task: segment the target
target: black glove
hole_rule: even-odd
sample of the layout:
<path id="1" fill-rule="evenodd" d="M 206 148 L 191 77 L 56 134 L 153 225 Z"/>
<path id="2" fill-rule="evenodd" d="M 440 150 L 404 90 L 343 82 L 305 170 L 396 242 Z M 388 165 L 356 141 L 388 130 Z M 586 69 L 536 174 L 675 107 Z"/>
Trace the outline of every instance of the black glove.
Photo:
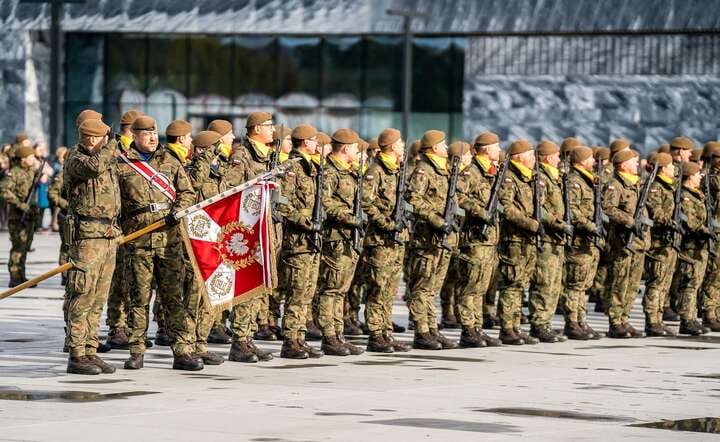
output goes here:
<path id="1" fill-rule="evenodd" d="M 631 229 L 634 234 L 638 237 L 642 237 L 644 232 L 643 231 L 643 224 L 638 222 L 636 222 Z"/>
<path id="2" fill-rule="evenodd" d="M 440 226 L 439 230 L 445 234 L 448 235 L 452 232 L 454 231 L 454 225 L 446 222 L 445 222 Z"/>
<path id="3" fill-rule="evenodd" d="M 574 228 L 572 225 L 562 221 L 561 226 L 561 230 L 564 234 L 568 236 L 572 236 L 574 233 Z"/>
<path id="4" fill-rule="evenodd" d="M 171 213 L 164 217 L 166 227 L 167 226 L 172 227 L 176 226 L 180 223 L 180 219 L 176 218 L 174 213 Z"/>
<path id="5" fill-rule="evenodd" d="M 323 229 L 323 223 L 319 222 L 315 222 L 311 221 L 310 229 L 308 229 L 312 232 L 321 232 Z"/>

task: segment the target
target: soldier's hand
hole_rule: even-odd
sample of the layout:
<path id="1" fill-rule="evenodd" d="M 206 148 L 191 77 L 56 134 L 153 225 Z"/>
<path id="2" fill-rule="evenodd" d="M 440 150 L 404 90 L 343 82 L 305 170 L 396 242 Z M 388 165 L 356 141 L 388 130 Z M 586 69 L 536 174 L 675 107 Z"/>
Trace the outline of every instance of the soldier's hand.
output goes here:
<path id="1" fill-rule="evenodd" d="M 28 212 L 26 211 L 30 210 L 30 205 L 24 202 L 21 202 L 17 204 L 16 207 L 23 212 Z"/>
<path id="2" fill-rule="evenodd" d="M 449 234 L 455 230 L 454 225 L 449 223 L 443 222 L 443 224 L 440 228 L 439 230 L 443 232 L 445 235 Z"/>
<path id="3" fill-rule="evenodd" d="M 639 222 L 634 224 L 631 230 L 632 230 L 636 237 L 641 237 L 643 236 L 643 223 Z"/>
<path id="4" fill-rule="evenodd" d="M 176 218 L 174 213 L 170 213 L 164 218 L 166 226 L 171 227 L 177 226 L 180 222 L 181 221 L 177 218 Z"/>
<path id="5" fill-rule="evenodd" d="M 324 223 L 311 221 L 310 230 L 312 232 L 321 232 L 323 229 L 323 224 Z"/>

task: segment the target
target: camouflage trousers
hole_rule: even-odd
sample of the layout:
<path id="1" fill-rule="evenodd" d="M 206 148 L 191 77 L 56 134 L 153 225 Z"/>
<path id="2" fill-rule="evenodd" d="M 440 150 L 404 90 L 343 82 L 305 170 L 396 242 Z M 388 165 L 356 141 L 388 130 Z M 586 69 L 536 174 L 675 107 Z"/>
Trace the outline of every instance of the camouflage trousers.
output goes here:
<path id="1" fill-rule="evenodd" d="M 687 321 L 694 320 L 697 316 L 697 301 L 698 293 L 702 285 L 708 261 L 708 252 L 706 248 L 683 250 L 678 254 L 678 269 L 679 287 L 677 303 L 677 311 L 683 321 Z"/>
<path id="2" fill-rule="evenodd" d="M 645 275 L 646 289 L 643 298 L 643 309 L 648 324 L 657 324 L 662 323 L 662 319 L 665 302 L 665 298 L 669 296 L 669 292 L 677 264 L 677 251 L 670 245 L 665 246 L 652 249 L 646 254 L 645 263 Z"/>
<path id="3" fill-rule="evenodd" d="M 238 342 L 246 340 L 253 337 L 254 332 L 258 330 L 258 317 L 263 304 L 263 300 L 269 296 L 266 292 L 252 298 L 237 304 L 232 308 L 230 329 L 232 330 L 232 338 L 234 342 Z"/>
<path id="4" fill-rule="evenodd" d="M 16 280 L 26 279 L 26 262 L 27 254 L 31 247 L 34 235 L 35 221 L 34 217 L 28 217 L 27 222 L 22 222 L 18 219 L 13 219 L 9 221 L 8 228 L 11 243 L 11 247 L 8 262 L 8 268 L 11 279 Z"/>
<path id="5" fill-rule="evenodd" d="M 407 302 L 411 319 L 415 321 L 415 333 L 424 333 L 437 330 L 437 311 L 435 305 L 435 299 L 442 287 L 450 263 L 451 253 L 440 247 L 435 248 L 423 249 L 416 248 L 410 249 L 408 265 L 409 270 Z"/>
<path id="6" fill-rule="evenodd" d="M 122 245 L 118 247 L 116 261 L 115 271 L 112 278 L 112 282 L 107 307 L 107 317 L 106 324 L 110 329 L 123 328 L 127 328 L 127 318 L 130 305 L 130 295 L 128 289 L 128 279 L 129 277 L 126 265 L 126 247 Z"/>
<path id="7" fill-rule="evenodd" d="M 512 329 L 520 327 L 524 291 L 533 279 L 536 269 L 537 248 L 535 244 L 530 242 L 501 242 L 498 249 L 500 278 L 499 317 L 502 329 Z"/>
<path id="8" fill-rule="evenodd" d="M 593 284 L 600 254 L 600 250 L 592 244 L 585 247 L 572 247 L 567 250 L 565 264 L 565 280 L 566 293 L 563 297 L 563 309 L 566 322 L 577 322 L 583 324 L 587 322 L 587 312 L 586 308 L 587 300 L 586 292 Z"/>
<path id="9" fill-rule="evenodd" d="M 616 326 L 629 322 L 629 317 L 636 297 L 638 292 L 644 268 L 645 252 L 639 252 L 635 253 L 624 249 L 612 250 L 610 257 L 611 264 L 609 270 L 609 290 L 608 307 L 609 325 Z"/>
<path id="10" fill-rule="evenodd" d="M 555 244 L 544 242 L 542 250 L 537 250 L 536 267 L 535 272 L 531 280 L 528 301 L 531 325 L 534 329 L 538 329 L 551 326 L 553 316 L 557 308 L 560 295 L 563 290 L 563 269 L 565 258 L 565 246 L 561 244 Z"/>
<path id="11" fill-rule="evenodd" d="M 605 248 L 600 249 L 598 264 L 590 291 L 607 304 L 609 303 L 609 291 L 610 281 L 608 281 L 610 270 L 610 251 Z"/>
<path id="12" fill-rule="evenodd" d="M 702 295 L 702 309 L 705 317 L 709 319 L 717 318 L 720 308 L 720 252 L 716 257 L 709 254 L 706 272 L 700 292 Z"/>
<path id="13" fill-rule="evenodd" d="M 485 299 L 493 282 L 493 276 L 498 262 L 496 246 L 492 245 L 476 245 L 462 250 L 462 254 L 457 260 L 457 266 L 454 271 L 453 279 L 457 295 L 457 316 L 463 328 L 470 329 L 478 329 L 482 327 Z M 450 272 L 446 280 L 450 277 Z"/>
<path id="14" fill-rule="evenodd" d="M 70 250 L 71 262 L 76 266 L 68 272 L 68 280 L 66 286 L 68 334 L 70 353 L 71 357 L 91 356 L 95 354 L 98 346 L 98 337 L 101 315 L 107 299 L 115 264 L 115 256 L 117 245 L 115 239 L 98 238 L 75 241 Z"/>
<path id="15" fill-rule="evenodd" d="M 282 293 L 279 286 L 271 291 L 269 291 L 267 295 L 263 295 L 259 305 L 259 309 L 257 317 L 257 321 L 258 325 L 277 325 L 279 319 L 282 299 Z M 281 257 L 281 247 L 283 235 L 282 223 L 274 223 L 272 231 L 274 247 L 275 249 L 274 264 L 276 269 Z"/>
<path id="16" fill-rule="evenodd" d="M 350 288 L 358 261 L 358 253 L 353 249 L 351 241 L 328 241 L 323 244 L 323 251 L 320 265 L 318 287 L 318 311 L 317 322 L 325 337 L 339 336 L 343 335 L 345 299 Z"/>
<path id="17" fill-rule="evenodd" d="M 344 322 L 358 321 L 359 314 L 363 301 L 363 297 L 367 295 L 369 271 L 367 261 L 367 253 L 364 249 L 358 260 L 350 288 L 345 298 L 344 311 Z"/>
<path id="18" fill-rule="evenodd" d="M 194 330 L 194 353 L 201 353 L 207 352 L 207 339 L 215 319 L 212 309 L 207 299 L 203 294 L 200 282 L 195 273 L 191 262 L 186 252 L 184 256 L 185 266 L 184 292 L 185 324 L 185 329 L 189 331 L 188 338 L 192 339 Z M 192 343 L 187 344 L 192 348 Z"/>
<path id="19" fill-rule="evenodd" d="M 462 265 L 457 254 L 453 252 L 448 268 L 447 274 L 440 292 L 441 312 L 441 318 L 447 320 L 458 317 L 458 309 L 460 285 L 460 280 L 465 278 L 464 274 L 459 272 Z"/>
<path id="20" fill-rule="evenodd" d="M 372 246 L 365 249 L 367 278 L 365 278 L 367 294 L 365 312 L 365 320 L 371 336 L 392 336 L 393 331 L 392 318 L 393 301 L 398 289 L 403 268 L 404 246 L 400 245 L 382 246 Z"/>
<path id="21" fill-rule="evenodd" d="M 145 341 L 149 324 L 150 303 L 152 294 L 153 276 L 157 285 L 156 302 L 160 302 L 163 308 L 166 331 L 171 340 L 173 353 L 177 355 L 192 353 L 195 349 L 195 333 L 186 329 L 186 316 L 183 291 L 185 265 L 182 258 L 183 246 L 180 241 L 173 241 L 165 247 L 153 248 L 127 248 L 125 257 L 129 278 L 130 308 L 128 318 L 130 333 L 130 353 L 145 353 Z"/>
<path id="22" fill-rule="evenodd" d="M 308 315 L 316 288 L 320 263 L 320 253 L 298 253 L 296 254 L 287 254 L 283 257 L 279 266 L 280 274 L 280 284 L 286 292 L 285 309 L 283 320 L 283 333 L 286 339 L 304 339 L 307 320 L 312 319 Z"/>

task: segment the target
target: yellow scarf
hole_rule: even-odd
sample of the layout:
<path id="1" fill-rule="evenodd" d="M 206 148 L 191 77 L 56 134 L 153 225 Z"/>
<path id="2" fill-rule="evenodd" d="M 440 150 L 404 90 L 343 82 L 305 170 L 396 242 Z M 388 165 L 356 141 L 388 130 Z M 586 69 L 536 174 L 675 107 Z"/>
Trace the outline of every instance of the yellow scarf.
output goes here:
<path id="1" fill-rule="evenodd" d="M 487 156 L 479 154 L 475 156 L 475 159 L 485 172 L 489 171 L 492 165 L 491 161 L 490 160 Z"/>
<path id="2" fill-rule="evenodd" d="M 553 179 L 553 180 L 557 180 L 559 177 L 559 170 L 555 167 L 549 164 L 543 163 L 541 163 L 541 165 L 545 170 Z"/>
<path id="3" fill-rule="evenodd" d="M 330 154 L 331 157 L 334 163 L 342 170 L 349 170 L 353 165 L 341 159 L 334 154 Z M 355 170 L 359 169 L 356 165 Z"/>
<path id="4" fill-rule="evenodd" d="M 309 163 L 313 163 L 314 162 L 318 164 L 320 163 L 313 158 L 316 155 L 310 155 L 303 152 L 299 150 L 296 150 L 296 151 L 303 159 Z"/>
<path id="5" fill-rule="evenodd" d="M 522 164 L 515 160 L 509 160 L 523 176 L 527 179 L 531 179 L 533 176 L 533 170 L 528 168 Z"/>
<path id="6" fill-rule="evenodd" d="M 388 169 L 392 171 L 396 171 L 399 170 L 399 165 L 398 165 L 395 157 L 391 155 L 381 152 L 378 155 L 378 159 L 383 162 L 383 163 Z"/>
<path id="7" fill-rule="evenodd" d="M 251 138 L 248 138 L 248 140 L 251 144 L 256 150 L 258 152 L 264 157 L 268 157 L 267 156 L 270 150 L 270 147 L 266 145 Z"/>
<path id="8" fill-rule="evenodd" d="M 660 180 L 671 186 L 673 185 L 674 181 L 674 179 L 673 178 L 658 174 L 657 177 Z"/>
<path id="9" fill-rule="evenodd" d="M 126 151 L 128 150 L 133 140 L 132 138 L 124 135 L 120 135 L 119 138 L 121 147 Z"/>
<path id="10" fill-rule="evenodd" d="M 309 157 L 311 160 L 313 162 L 318 165 L 320 165 L 320 154 L 312 154 L 314 155 L 309 155 Z M 302 155 L 305 156 L 305 154 Z"/>
<path id="11" fill-rule="evenodd" d="M 426 154 L 425 152 L 426 157 L 439 169 L 447 172 L 448 171 L 447 166 L 447 158 L 441 157 L 435 154 L 427 152 Z"/>
<path id="12" fill-rule="evenodd" d="M 189 150 L 181 144 L 173 143 L 169 143 L 167 146 L 171 151 L 175 153 L 178 158 L 183 166 L 187 164 L 189 157 Z"/>
<path id="13" fill-rule="evenodd" d="M 219 149 L 221 154 L 225 159 L 229 158 L 232 152 L 232 148 L 230 145 L 223 143 L 219 144 Z"/>
<path id="14" fill-rule="evenodd" d="M 639 176 L 630 174 L 630 173 L 625 172 L 621 171 L 618 171 L 618 174 L 624 178 L 633 185 L 637 184 L 640 178 Z"/>
<path id="15" fill-rule="evenodd" d="M 282 163 L 283 163 L 288 160 L 289 157 L 289 153 L 284 152 L 280 152 L 279 155 L 279 162 Z"/>
<path id="16" fill-rule="evenodd" d="M 574 165 L 575 170 L 576 170 L 588 178 L 592 181 L 595 179 L 594 174 L 589 171 L 588 171 L 581 166 L 577 165 Z"/>

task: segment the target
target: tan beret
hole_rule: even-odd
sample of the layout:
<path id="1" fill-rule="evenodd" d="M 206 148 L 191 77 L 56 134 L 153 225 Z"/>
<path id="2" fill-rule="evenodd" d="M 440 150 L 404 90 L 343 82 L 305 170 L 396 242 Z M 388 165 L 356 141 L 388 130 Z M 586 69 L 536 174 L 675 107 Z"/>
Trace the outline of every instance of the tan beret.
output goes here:
<path id="1" fill-rule="evenodd" d="M 369 141 L 369 149 L 374 150 L 376 150 L 380 148 L 379 142 L 379 138 L 377 137 L 373 138 Z"/>
<path id="2" fill-rule="evenodd" d="M 696 162 L 700 161 L 702 159 L 703 149 L 701 148 L 697 148 L 699 149 L 693 149 L 693 151 L 691 155 L 690 160 Z"/>
<path id="3" fill-rule="evenodd" d="M 34 155 L 34 149 L 30 146 L 26 146 L 25 145 L 18 147 L 14 152 L 14 157 L 20 159 L 22 159 L 29 156 Z"/>
<path id="4" fill-rule="evenodd" d="M 573 162 L 578 163 L 584 161 L 593 156 L 593 151 L 591 148 L 584 146 L 575 146 L 569 153 Z"/>
<path id="5" fill-rule="evenodd" d="M 554 143 L 550 141 L 546 140 L 542 140 L 537 147 L 537 151 L 539 155 L 551 155 L 560 152 L 560 148 Z"/>
<path id="6" fill-rule="evenodd" d="M 607 147 L 601 146 L 595 146 L 597 147 L 593 147 L 593 152 L 596 159 L 601 160 L 609 160 L 610 156 L 610 151 Z"/>
<path id="7" fill-rule="evenodd" d="M 423 135 L 420 141 L 420 148 L 425 149 L 431 148 L 445 140 L 446 136 L 444 132 L 437 130 L 427 130 Z"/>
<path id="8" fill-rule="evenodd" d="M 370 146 L 368 142 L 361 138 L 358 138 L 358 149 L 361 151 L 367 150 L 369 147 Z"/>
<path id="9" fill-rule="evenodd" d="M 81 134 L 89 136 L 100 137 L 107 135 L 110 129 L 110 127 L 105 124 L 100 120 L 96 119 L 87 119 L 83 121 L 78 129 Z"/>
<path id="10" fill-rule="evenodd" d="M 716 141 L 710 141 L 705 144 L 703 148 L 703 157 L 708 158 L 715 156 L 720 156 L 720 142 Z"/>
<path id="11" fill-rule="evenodd" d="M 651 155 L 652 156 L 648 159 L 648 163 L 653 163 L 651 164 L 657 163 L 661 167 L 665 167 L 672 163 L 672 158 L 670 154 L 663 152 L 659 152 Z"/>
<path id="12" fill-rule="evenodd" d="M 666 143 L 662 144 L 661 144 L 657 151 L 659 153 L 670 153 L 670 145 Z"/>
<path id="13" fill-rule="evenodd" d="M 394 128 L 387 128 L 380 133 L 377 139 L 377 143 L 379 147 L 385 147 L 391 145 L 401 138 L 401 132 Z"/>
<path id="14" fill-rule="evenodd" d="M 675 137 L 669 142 L 671 149 L 689 150 L 694 148 L 694 142 L 690 139 L 686 137 Z"/>
<path id="15" fill-rule="evenodd" d="M 474 141 L 474 146 L 485 146 L 495 144 L 499 144 L 500 140 L 498 135 L 492 132 L 484 132 L 479 134 Z"/>
<path id="16" fill-rule="evenodd" d="M 415 156 L 419 153 L 421 148 L 421 144 L 420 140 L 417 140 L 413 142 L 410 147 L 410 152 L 411 156 Z"/>
<path id="17" fill-rule="evenodd" d="M 292 130 L 291 134 L 291 138 L 297 140 L 304 140 L 312 138 L 318 135 L 317 130 L 312 126 L 308 124 L 300 124 Z"/>
<path id="18" fill-rule="evenodd" d="M 615 164 L 623 163 L 623 162 L 627 161 L 636 157 L 634 152 L 630 150 L 623 150 L 616 153 L 612 156 L 612 163 Z"/>
<path id="19" fill-rule="evenodd" d="M 120 121 L 121 126 L 127 125 L 131 125 L 137 117 L 144 115 L 141 111 L 135 109 L 131 109 L 123 114 Z"/>
<path id="20" fill-rule="evenodd" d="M 618 139 L 613 141 L 610 146 L 610 152 L 613 156 L 618 152 L 629 148 L 631 144 L 629 140 L 622 138 L 624 139 Z"/>
<path id="21" fill-rule="evenodd" d="M 212 131 L 200 131 L 193 139 L 193 145 L 199 147 L 208 147 L 213 145 L 219 141 L 222 137 L 219 133 Z"/>
<path id="22" fill-rule="evenodd" d="M 210 122 L 208 126 L 207 130 L 216 132 L 221 134 L 221 136 L 225 136 L 233 131 L 232 123 L 226 120 L 217 119 Z"/>
<path id="23" fill-rule="evenodd" d="M 137 117 L 134 121 L 132 125 L 132 130 L 136 131 L 145 130 L 157 130 L 157 126 L 155 120 L 149 116 L 144 115 Z"/>
<path id="24" fill-rule="evenodd" d="M 337 129 L 332 135 L 331 138 L 334 143 L 341 144 L 349 144 L 358 143 L 360 139 L 357 133 L 351 129 L 347 128 Z"/>
<path id="25" fill-rule="evenodd" d="M 282 126 L 282 133 L 280 133 L 280 126 L 276 126 L 276 127 L 273 134 L 274 139 L 278 139 L 282 140 L 291 135 L 291 131 L 292 132 L 290 128 L 286 126 Z"/>
<path id="26" fill-rule="evenodd" d="M 687 162 L 683 163 L 683 174 L 684 178 L 686 178 L 699 172 L 700 170 L 700 166 L 698 163 L 692 162 Z"/>
<path id="27" fill-rule="evenodd" d="M 563 154 L 567 154 L 575 148 L 583 145 L 582 141 L 580 139 L 573 137 L 569 137 L 564 139 L 561 145 L 561 151 Z"/>
<path id="28" fill-rule="evenodd" d="M 329 144 L 331 144 L 332 140 L 331 140 L 330 136 L 323 132 L 318 132 L 317 134 L 317 138 L 318 144 L 319 144 L 323 146 Z"/>
<path id="29" fill-rule="evenodd" d="M 448 149 L 448 156 L 461 156 L 466 155 L 470 153 L 470 144 L 463 141 L 456 141 L 451 143 Z"/>
<path id="30" fill-rule="evenodd" d="M 184 120 L 174 120 L 167 126 L 166 131 L 166 136 L 172 136 L 177 137 L 186 135 L 192 132 L 192 125 L 188 122 Z"/>
<path id="31" fill-rule="evenodd" d="M 631 151 L 635 157 L 640 158 L 641 158 L 641 155 L 639 151 L 632 149 L 631 150 Z"/>
<path id="32" fill-rule="evenodd" d="M 508 150 L 508 155 L 514 155 L 521 154 L 533 150 L 533 146 L 526 140 L 521 139 L 513 142 L 510 146 Z"/>
<path id="33" fill-rule="evenodd" d="M 79 128 L 83 121 L 90 119 L 102 120 L 102 114 L 92 109 L 85 109 L 78 114 L 76 118 L 76 127 Z"/>
<path id="34" fill-rule="evenodd" d="M 18 145 L 19 144 L 29 139 L 28 135 L 26 133 L 22 132 L 15 135 L 15 141 Z"/>
<path id="35" fill-rule="evenodd" d="M 248 117 L 246 121 L 246 128 L 257 126 L 272 120 L 272 114 L 265 112 L 252 112 Z"/>

